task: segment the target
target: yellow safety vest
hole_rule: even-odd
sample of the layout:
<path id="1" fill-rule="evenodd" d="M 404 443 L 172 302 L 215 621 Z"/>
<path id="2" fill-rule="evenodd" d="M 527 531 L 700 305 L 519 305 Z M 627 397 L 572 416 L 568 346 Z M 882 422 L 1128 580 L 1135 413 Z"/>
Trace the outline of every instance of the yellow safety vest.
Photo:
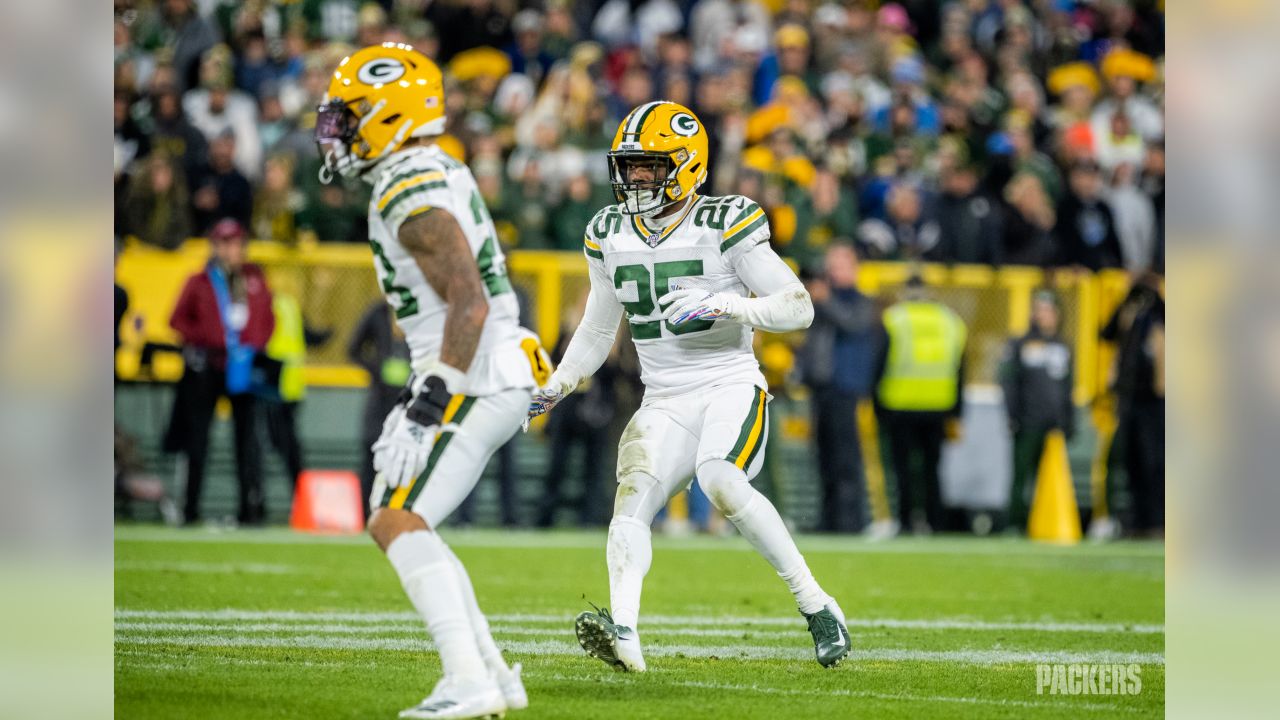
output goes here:
<path id="1" fill-rule="evenodd" d="M 303 375 L 303 367 L 306 357 L 306 345 L 303 318 L 298 302 L 290 296 L 278 293 L 273 296 L 274 331 L 266 347 L 266 356 L 282 362 L 279 390 L 282 399 L 287 402 L 297 402 L 305 396 L 305 381 Z"/>
<path id="2" fill-rule="evenodd" d="M 906 301 L 895 304 L 885 311 L 884 322 L 889 338 L 889 348 L 885 372 L 877 390 L 880 402 L 886 409 L 909 411 L 943 411 L 955 406 L 958 390 L 957 376 L 966 340 L 967 330 L 962 320 L 950 309 L 939 303 L 923 301 Z"/>

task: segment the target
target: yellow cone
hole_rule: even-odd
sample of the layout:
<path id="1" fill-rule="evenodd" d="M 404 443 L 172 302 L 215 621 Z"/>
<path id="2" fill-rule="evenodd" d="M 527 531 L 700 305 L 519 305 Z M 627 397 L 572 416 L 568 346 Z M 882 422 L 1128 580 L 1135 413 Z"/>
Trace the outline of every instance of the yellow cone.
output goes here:
<path id="1" fill-rule="evenodd" d="M 1032 540 L 1064 544 L 1074 544 L 1080 541 L 1082 534 L 1077 506 L 1064 437 L 1062 431 L 1054 430 L 1047 437 L 1039 466 L 1028 526 L 1028 535 Z"/>

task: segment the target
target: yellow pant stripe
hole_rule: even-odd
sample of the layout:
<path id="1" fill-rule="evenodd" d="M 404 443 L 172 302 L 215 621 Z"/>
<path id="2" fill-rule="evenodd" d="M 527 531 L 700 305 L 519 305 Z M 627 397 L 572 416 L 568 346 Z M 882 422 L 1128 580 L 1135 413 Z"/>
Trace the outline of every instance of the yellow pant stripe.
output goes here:
<path id="1" fill-rule="evenodd" d="M 416 478 L 408 484 L 396 488 L 387 507 L 394 509 L 403 509 L 406 499 L 420 478 Z M 458 409 L 466 398 L 464 394 L 454 394 L 447 406 L 443 416 L 442 425 L 451 422 Z M 441 433 L 437 432 L 435 440 L 438 441 Z"/>
<path id="2" fill-rule="evenodd" d="M 746 471 L 746 465 L 761 437 L 763 429 L 765 393 L 759 392 L 756 407 L 754 424 L 742 451 L 733 463 L 740 469 Z"/>

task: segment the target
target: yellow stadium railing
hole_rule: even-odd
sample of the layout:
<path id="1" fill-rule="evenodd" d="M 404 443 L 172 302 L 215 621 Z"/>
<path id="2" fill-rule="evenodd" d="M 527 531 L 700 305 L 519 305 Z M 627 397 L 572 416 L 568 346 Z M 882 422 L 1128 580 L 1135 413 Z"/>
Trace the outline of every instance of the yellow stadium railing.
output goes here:
<path id="1" fill-rule="evenodd" d="M 1007 338 L 1027 331 L 1033 290 L 1049 282 L 1062 298 L 1064 335 L 1073 342 L 1076 354 L 1076 402 L 1083 405 L 1105 389 L 1113 356 L 1098 340 L 1098 331 L 1128 290 L 1129 278 L 1120 270 L 1100 273 L 1057 272 L 1048 276 L 1038 269 L 926 265 L 922 271 L 935 296 L 955 309 L 970 325 L 969 383 L 993 384 Z M 292 293 L 299 301 L 310 326 L 333 331 L 330 341 L 309 351 L 306 374 L 309 385 L 357 387 L 367 384 L 366 373 L 345 360 L 346 341 L 365 309 L 382 299 L 374 278 L 371 251 L 365 245 L 328 243 L 294 248 L 268 242 L 250 243 L 249 258 L 263 267 L 274 292 Z M 210 252 L 204 240 L 191 240 L 175 251 L 165 251 L 130 241 L 117 259 L 116 280 L 130 295 L 130 308 L 122 324 L 122 346 L 116 357 L 116 371 L 122 379 L 173 381 L 181 374 L 181 359 L 174 354 L 159 354 L 145 370 L 138 361 L 147 342 L 176 344 L 179 340 L 167 323 L 185 279 L 202 268 Z M 566 307 L 578 301 L 588 285 L 585 259 L 576 252 L 512 251 L 508 259 L 508 272 L 529 306 L 529 322 L 548 348 L 555 346 Z M 863 263 L 859 285 L 870 295 L 891 299 L 912 271 L 906 263 Z"/>

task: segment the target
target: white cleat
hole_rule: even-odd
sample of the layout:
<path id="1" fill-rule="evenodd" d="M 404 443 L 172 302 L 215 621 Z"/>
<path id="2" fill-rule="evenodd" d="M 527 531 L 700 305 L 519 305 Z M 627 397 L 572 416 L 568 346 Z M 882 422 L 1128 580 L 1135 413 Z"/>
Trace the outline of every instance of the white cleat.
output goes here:
<path id="1" fill-rule="evenodd" d="M 637 632 L 627 628 L 621 628 L 624 632 L 620 632 L 614 646 L 615 655 L 623 664 L 628 672 L 643 672 L 647 670 Z"/>
<path id="2" fill-rule="evenodd" d="M 398 717 L 417 720 L 466 720 L 484 718 L 503 718 L 507 707 L 498 684 L 492 677 L 470 680 L 446 676 L 439 681 L 430 695 L 416 706 L 400 712 Z"/>
<path id="3" fill-rule="evenodd" d="M 522 666 L 519 662 L 512 666 L 493 671 L 493 677 L 498 685 L 508 710 L 521 710 L 527 708 L 529 704 L 527 695 L 521 679 Z"/>

